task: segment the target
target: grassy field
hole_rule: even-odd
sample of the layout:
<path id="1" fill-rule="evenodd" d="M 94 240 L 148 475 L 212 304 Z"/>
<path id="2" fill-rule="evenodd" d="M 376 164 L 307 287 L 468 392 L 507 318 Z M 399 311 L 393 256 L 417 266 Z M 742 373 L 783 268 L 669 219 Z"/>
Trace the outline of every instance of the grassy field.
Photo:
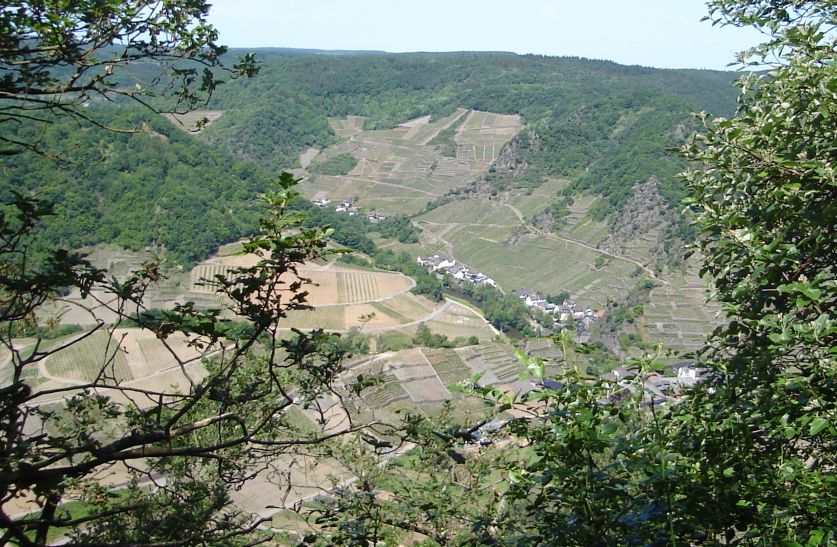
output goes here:
<path id="1" fill-rule="evenodd" d="M 482 225 L 490 225 L 515 226 L 520 224 L 520 220 L 512 209 L 503 203 L 486 199 L 471 199 L 467 200 L 459 200 L 446 204 L 416 218 L 421 223 L 433 224 Z"/>

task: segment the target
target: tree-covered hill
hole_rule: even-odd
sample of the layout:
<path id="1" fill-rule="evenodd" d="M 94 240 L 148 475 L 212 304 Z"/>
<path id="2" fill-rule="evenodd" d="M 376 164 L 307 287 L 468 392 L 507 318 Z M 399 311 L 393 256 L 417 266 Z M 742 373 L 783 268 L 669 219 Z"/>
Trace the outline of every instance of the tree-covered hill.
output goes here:
<path id="1" fill-rule="evenodd" d="M 509 144 L 505 159 L 522 169 L 497 169 L 490 181 L 496 188 L 538 186 L 545 176 L 559 176 L 571 179 L 570 193 L 589 191 L 605 197 L 594 212 L 603 218 L 626 203 L 636 184 L 654 176 L 665 199 L 674 206 L 683 194 L 673 174 L 681 169 L 682 161 L 664 151 L 687 135 L 691 112 L 729 113 L 735 106 L 731 72 L 654 69 L 622 66 L 609 62 L 496 53 L 388 54 L 369 52 L 325 54 L 300 50 L 256 50 L 263 64 L 257 79 L 229 81 L 218 89 L 209 107 L 225 113 L 196 137 L 183 132 L 164 119 L 131 107 L 94 102 L 85 113 L 108 127 L 147 129 L 139 132 L 113 133 L 59 119 L 47 128 L 27 122 L 4 130 L 13 138 L 40 143 L 44 149 L 67 151 L 57 162 L 29 153 L 10 157 L 5 164 L 3 191 L 16 190 L 35 193 L 56 203 L 56 215 L 44 233 L 52 243 L 74 247 L 105 242 L 136 250 L 148 247 L 166 248 L 177 262 L 194 262 L 211 253 L 220 244 L 246 235 L 254 224 L 254 198 L 264 187 L 270 173 L 297 165 L 300 151 L 339 142 L 327 118 L 355 115 L 366 116 L 366 128 L 385 128 L 422 115 L 445 116 L 460 107 L 522 115 L 527 127 Z M 245 52 L 231 51 L 231 59 Z"/>
<path id="2" fill-rule="evenodd" d="M 527 128 L 512 145 L 517 163 L 528 166 L 522 180 L 510 183 L 532 187 L 545 175 L 576 178 L 575 187 L 605 195 L 605 213 L 619 208 L 629 196 L 633 185 L 655 175 L 668 202 L 674 205 L 683 195 L 673 176 L 683 165 L 664 150 L 681 142 L 693 112 L 705 110 L 718 115 L 729 115 L 735 107 L 734 73 L 717 71 L 669 70 L 623 66 L 611 62 L 500 53 L 393 54 L 334 55 L 291 53 L 286 50 L 257 50 L 262 62 L 261 74 L 255 80 L 231 82 L 215 96 L 211 107 L 229 112 L 205 131 L 205 139 L 225 146 L 229 151 L 275 169 L 295 167 L 301 150 L 333 144 L 337 139 L 328 124 L 327 116 L 366 115 L 366 128 L 385 128 L 422 115 L 444 116 L 459 107 L 524 116 Z"/>
<path id="3" fill-rule="evenodd" d="M 37 138 L 48 148 L 63 151 L 59 158 L 49 158 L 29 152 L 6 157 L 1 192 L 6 198 L 12 190 L 35 195 L 55 204 L 55 216 L 47 220 L 43 234 L 51 244 L 73 247 L 103 243 L 113 243 L 128 249 L 141 250 L 146 247 L 166 248 L 174 260 L 189 263 L 209 255 L 221 244 L 243 236 L 253 230 L 257 217 L 256 196 L 266 188 L 267 175 L 251 163 L 236 159 L 193 138 L 162 118 L 146 111 L 122 109 L 102 109 L 94 114 L 99 122 L 114 128 L 135 129 L 120 133 L 93 127 L 80 127 L 72 120 L 57 121 L 46 128 L 38 124 L 24 124 L 16 128 L 15 136 Z"/>

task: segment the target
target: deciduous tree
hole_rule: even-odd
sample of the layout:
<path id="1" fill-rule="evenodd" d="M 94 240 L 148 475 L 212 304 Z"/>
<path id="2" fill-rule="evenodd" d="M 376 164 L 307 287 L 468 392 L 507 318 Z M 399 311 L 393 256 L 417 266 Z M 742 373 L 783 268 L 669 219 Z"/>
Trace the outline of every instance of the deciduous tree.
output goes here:
<path id="1" fill-rule="evenodd" d="M 10 0 L 0 10 L 0 154 L 15 154 L 24 149 L 41 150 L 38 140 L 19 140 L 10 136 L 2 127 L 32 119 L 47 125 L 55 116 L 68 115 L 86 123 L 98 124 L 96 117 L 84 108 L 92 101 L 128 99 L 137 101 L 154 110 L 184 112 L 204 103 L 222 80 L 219 75 L 225 73 L 231 77 L 254 74 L 257 69 L 253 56 L 247 56 L 230 68 L 222 63 L 226 48 L 218 44 L 218 32 L 206 22 L 210 4 L 205 0 L 88 0 L 69 2 L 54 0 Z"/>

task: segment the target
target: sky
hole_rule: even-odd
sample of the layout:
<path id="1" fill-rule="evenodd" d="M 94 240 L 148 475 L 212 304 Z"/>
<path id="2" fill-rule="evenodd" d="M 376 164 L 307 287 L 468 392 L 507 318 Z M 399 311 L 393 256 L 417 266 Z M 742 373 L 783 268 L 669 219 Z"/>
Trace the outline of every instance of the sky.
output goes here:
<path id="1" fill-rule="evenodd" d="M 380 50 L 392 52 L 432 51 L 507 51 L 558 56 L 576 56 L 662 68 L 698 68 L 725 69 L 737 52 L 759 43 L 763 37 L 754 29 L 720 28 L 699 20 L 707 13 L 704 0 L 301 0 L 213 0 L 209 20 L 220 31 L 221 43 L 233 47 L 285 47 L 336 50 Z"/>

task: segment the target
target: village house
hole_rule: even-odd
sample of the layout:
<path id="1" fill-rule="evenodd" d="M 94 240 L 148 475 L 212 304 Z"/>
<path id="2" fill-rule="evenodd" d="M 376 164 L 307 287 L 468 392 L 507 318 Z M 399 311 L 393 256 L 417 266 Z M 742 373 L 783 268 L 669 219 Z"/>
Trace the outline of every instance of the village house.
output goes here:
<path id="1" fill-rule="evenodd" d="M 466 275 L 467 269 L 454 265 L 446 268 L 447 273 L 451 275 L 456 279 L 460 281 L 464 280 Z"/>
<path id="2" fill-rule="evenodd" d="M 369 221 L 375 223 L 384 220 L 390 216 L 389 214 L 379 212 L 375 211 L 368 212 L 367 218 Z"/>
<path id="3" fill-rule="evenodd" d="M 678 385 L 685 388 L 691 388 L 701 381 L 705 380 L 711 371 L 706 367 L 697 367 L 688 362 L 675 363 L 671 368 L 676 372 L 676 377 Z"/>
<path id="4" fill-rule="evenodd" d="M 516 289 L 512 292 L 521 299 L 527 307 L 533 307 L 535 302 L 539 301 L 540 297 L 535 293 L 527 289 L 521 289 Z"/>
<path id="5" fill-rule="evenodd" d="M 433 272 L 440 270 L 446 270 L 456 265 L 455 261 L 446 255 L 442 254 L 437 254 L 430 257 L 417 256 L 417 263 L 422 266 Z"/>
<path id="6" fill-rule="evenodd" d="M 480 272 L 474 271 L 465 266 L 459 265 L 451 258 L 443 254 L 438 254 L 431 257 L 418 256 L 416 260 L 419 265 L 428 269 L 428 271 L 436 273 L 437 277 L 441 277 L 442 274 L 449 274 L 458 281 L 463 282 L 469 282 L 475 284 L 485 284 L 497 288 L 496 281 Z"/>
<path id="7" fill-rule="evenodd" d="M 336 212 L 347 212 L 352 209 L 353 201 L 351 198 L 345 198 L 339 202 L 335 209 Z M 355 212 L 358 210 L 354 207 Z"/>
<path id="8" fill-rule="evenodd" d="M 331 201 L 324 197 L 322 198 L 312 200 L 312 203 L 316 205 L 321 208 L 323 208 L 327 206 L 330 202 Z"/>

